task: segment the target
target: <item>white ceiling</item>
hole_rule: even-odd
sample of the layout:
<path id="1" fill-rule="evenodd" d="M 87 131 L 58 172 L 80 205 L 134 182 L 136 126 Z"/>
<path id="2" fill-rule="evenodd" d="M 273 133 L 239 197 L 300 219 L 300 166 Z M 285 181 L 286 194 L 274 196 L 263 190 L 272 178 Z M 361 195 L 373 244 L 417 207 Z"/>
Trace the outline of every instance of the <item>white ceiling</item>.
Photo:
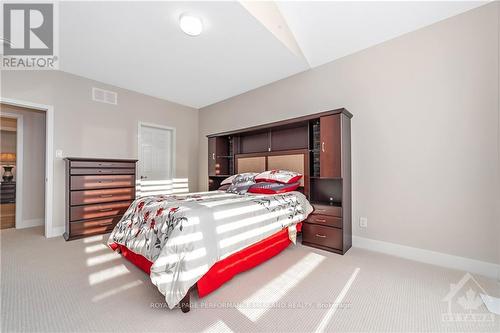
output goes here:
<path id="1" fill-rule="evenodd" d="M 478 6 L 485 2 L 310 2 L 279 2 L 278 7 L 294 36 L 305 57 L 298 56 L 281 42 L 256 18 L 237 2 L 60 2 L 60 52 L 61 70 L 110 84 L 197 108 L 203 107 L 333 60 Z M 178 26 L 178 16 L 186 12 L 202 17 L 205 29 L 199 37 L 191 37 L 183 33 Z"/>
<path id="2" fill-rule="evenodd" d="M 60 7 L 60 48 L 61 70 L 197 108 L 208 105 L 307 69 L 307 63 L 293 54 L 237 2 L 197 2 L 193 3 L 169 2 L 63 2 Z M 192 37 L 183 33 L 178 26 L 178 16 L 184 12 L 193 13 L 203 18 L 205 30 L 199 37 Z"/>
<path id="3" fill-rule="evenodd" d="M 318 66 L 331 61 L 423 27 L 487 3 L 483 1 L 390 1 L 386 2 L 374 1 L 365 2 L 351 1 L 309 2 L 304 1 L 290 2 L 277 2 L 280 9 L 303 52 L 312 67 Z"/>

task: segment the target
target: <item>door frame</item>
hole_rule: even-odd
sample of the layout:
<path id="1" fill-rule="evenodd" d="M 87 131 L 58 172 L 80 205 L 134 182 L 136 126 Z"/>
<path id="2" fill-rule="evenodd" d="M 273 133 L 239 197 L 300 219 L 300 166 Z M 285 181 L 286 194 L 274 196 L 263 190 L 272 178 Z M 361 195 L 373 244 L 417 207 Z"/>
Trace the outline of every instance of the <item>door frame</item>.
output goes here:
<path id="1" fill-rule="evenodd" d="M 151 123 L 147 122 L 139 121 L 137 129 L 137 136 L 138 140 L 137 143 L 137 153 L 139 165 L 138 172 L 136 177 L 140 177 L 135 181 L 140 180 L 141 166 L 142 157 L 141 146 L 141 127 L 145 126 L 146 127 L 150 127 L 159 129 L 168 130 L 172 131 L 172 137 L 173 135 L 172 142 L 172 179 L 175 178 L 176 172 L 176 128 L 168 126 Z"/>
<path id="2" fill-rule="evenodd" d="M 22 197 L 23 193 L 23 138 L 23 118 L 24 118 L 22 114 L 18 114 L 7 112 L 0 112 L 1 117 L 16 119 L 16 161 L 15 165 L 16 171 L 16 197 Z M 22 207 L 23 205 L 21 201 L 16 200 L 15 213 L 15 228 L 18 228 L 22 219 Z"/>
<path id="3" fill-rule="evenodd" d="M 64 227 L 53 227 L 53 201 L 54 183 L 53 178 L 54 174 L 53 170 L 54 164 L 54 107 L 51 105 L 46 105 L 15 99 L 0 97 L 0 103 L 8 105 L 26 108 L 46 112 L 46 130 L 45 165 L 45 237 L 48 238 L 62 235 Z M 22 218 L 22 202 L 19 206 L 19 216 L 18 213 L 18 204 L 16 201 L 16 228 L 18 224 L 18 217 Z M 22 174 L 21 177 L 21 182 L 16 182 L 16 196 L 23 193 L 22 188 Z M 16 176 L 18 171 L 23 169 L 17 166 L 18 160 L 16 156 Z M 20 180 L 18 176 L 16 180 Z"/>

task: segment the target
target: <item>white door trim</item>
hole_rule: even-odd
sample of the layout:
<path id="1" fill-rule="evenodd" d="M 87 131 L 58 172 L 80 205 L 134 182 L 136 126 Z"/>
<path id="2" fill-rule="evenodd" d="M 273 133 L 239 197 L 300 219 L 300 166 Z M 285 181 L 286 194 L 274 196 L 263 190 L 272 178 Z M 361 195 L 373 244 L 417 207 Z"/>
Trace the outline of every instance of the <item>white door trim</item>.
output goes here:
<path id="1" fill-rule="evenodd" d="M 53 226 L 53 177 L 54 155 L 53 153 L 54 149 L 54 106 L 41 104 L 15 99 L 0 97 L 0 103 L 15 106 L 38 110 L 46 112 L 46 143 L 45 174 L 46 172 L 45 181 L 45 235 L 47 238 L 61 235 L 61 227 L 55 228 Z M 17 213 L 17 207 L 16 209 L 16 215 Z M 17 185 L 16 186 L 16 192 L 17 190 Z"/>
<path id="2" fill-rule="evenodd" d="M 23 132 L 23 115 L 19 114 L 12 113 L 6 112 L 0 112 L 1 116 L 3 117 L 16 119 L 16 184 L 16 198 L 22 198 L 23 194 L 23 140 L 24 139 Z M 15 228 L 19 228 L 22 223 L 23 219 L 22 214 L 23 211 L 22 206 L 22 200 L 16 200 L 15 215 Z"/>
<path id="3" fill-rule="evenodd" d="M 141 145 L 141 127 L 143 126 L 167 130 L 171 130 L 173 135 L 172 142 L 172 178 L 175 178 L 176 174 L 176 128 L 168 126 L 155 124 L 146 122 L 138 121 L 137 134 L 138 142 L 137 146 L 139 167 L 137 177 L 140 177 L 140 173 L 141 171 L 140 167 L 142 158 Z"/>

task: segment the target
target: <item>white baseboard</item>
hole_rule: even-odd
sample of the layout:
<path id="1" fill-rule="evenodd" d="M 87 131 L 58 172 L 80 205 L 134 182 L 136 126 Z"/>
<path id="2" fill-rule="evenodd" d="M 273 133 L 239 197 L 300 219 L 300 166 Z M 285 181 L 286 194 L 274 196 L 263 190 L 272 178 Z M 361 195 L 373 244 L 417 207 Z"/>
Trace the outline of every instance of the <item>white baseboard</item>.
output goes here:
<path id="1" fill-rule="evenodd" d="M 38 218 L 40 219 L 35 219 L 23 220 L 21 223 L 21 225 L 16 225 L 16 229 L 21 229 L 44 225 L 45 221 L 44 218 Z"/>
<path id="2" fill-rule="evenodd" d="M 468 258 L 456 256 L 438 252 L 391 243 L 357 236 L 353 236 L 353 246 L 360 248 L 383 253 L 412 260 L 435 265 L 469 272 L 500 280 L 500 265 Z"/>
<path id="3" fill-rule="evenodd" d="M 59 227 L 52 227 L 52 230 L 50 234 L 45 237 L 49 238 L 55 237 L 62 236 L 65 231 L 65 227 L 63 226 Z"/>

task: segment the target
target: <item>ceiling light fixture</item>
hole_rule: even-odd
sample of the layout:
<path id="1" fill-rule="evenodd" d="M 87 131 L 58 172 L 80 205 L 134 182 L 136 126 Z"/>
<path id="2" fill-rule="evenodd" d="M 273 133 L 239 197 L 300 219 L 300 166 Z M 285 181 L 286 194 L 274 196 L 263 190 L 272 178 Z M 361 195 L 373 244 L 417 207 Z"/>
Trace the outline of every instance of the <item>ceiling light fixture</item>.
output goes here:
<path id="1" fill-rule="evenodd" d="M 201 19 L 195 16 L 190 15 L 186 14 L 182 14 L 179 19 L 179 25 L 183 32 L 191 36 L 196 36 L 200 35 L 203 30 L 203 25 Z"/>

